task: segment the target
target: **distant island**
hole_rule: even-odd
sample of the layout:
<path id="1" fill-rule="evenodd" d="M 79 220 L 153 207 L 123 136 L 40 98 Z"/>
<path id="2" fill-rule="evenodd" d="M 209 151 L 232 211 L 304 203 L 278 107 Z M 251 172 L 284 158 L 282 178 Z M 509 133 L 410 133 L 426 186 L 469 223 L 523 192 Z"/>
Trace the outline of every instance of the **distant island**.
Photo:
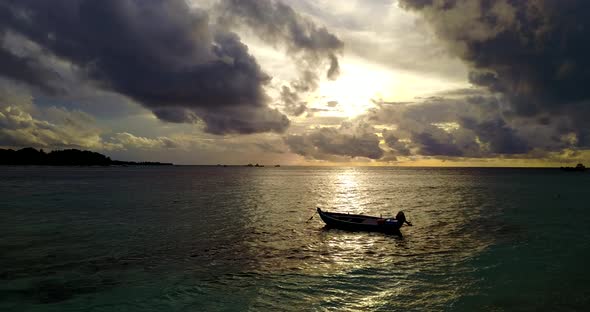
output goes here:
<path id="1" fill-rule="evenodd" d="M 0 149 L 0 165 L 33 165 L 56 166 L 146 166 L 169 166 L 173 163 L 149 162 L 144 162 L 124 161 L 112 160 L 108 157 L 99 153 L 90 151 L 74 149 L 57 150 L 47 153 L 42 150 L 39 150 L 29 147 L 18 150 L 6 149 Z"/>
<path id="2" fill-rule="evenodd" d="M 586 168 L 583 164 L 579 163 L 574 167 L 560 167 L 561 170 L 566 171 L 579 171 L 577 172 L 585 171 L 586 169 Z"/>
<path id="3" fill-rule="evenodd" d="M 242 166 L 248 167 L 252 167 L 261 168 L 265 167 L 265 165 L 261 165 L 257 163 L 254 165 L 251 163 Z M 228 165 L 222 164 L 218 164 L 215 166 L 220 167 L 228 167 Z M 273 167 L 280 167 L 282 166 L 278 164 Z M 229 165 L 232 166 L 237 166 L 235 165 Z"/>

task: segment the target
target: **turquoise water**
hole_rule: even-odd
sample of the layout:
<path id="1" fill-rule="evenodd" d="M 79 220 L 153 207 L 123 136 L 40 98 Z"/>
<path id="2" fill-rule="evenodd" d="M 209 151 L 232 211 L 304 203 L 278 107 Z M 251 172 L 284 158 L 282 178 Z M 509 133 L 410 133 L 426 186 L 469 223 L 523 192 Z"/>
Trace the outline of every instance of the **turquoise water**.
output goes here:
<path id="1" fill-rule="evenodd" d="M 393 311 L 397 310 L 496 311 L 582 311 L 590 304 L 590 273 L 586 264 L 590 254 L 589 174 L 544 169 L 316 168 L 220 168 L 214 167 L 82 168 L 1 167 L 0 178 L 0 311 Z M 375 233 L 353 233 L 324 229 L 318 216 L 307 222 L 317 206 L 332 211 L 391 216 L 403 209 L 414 226 L 402 228 L 403 238 Z"/>

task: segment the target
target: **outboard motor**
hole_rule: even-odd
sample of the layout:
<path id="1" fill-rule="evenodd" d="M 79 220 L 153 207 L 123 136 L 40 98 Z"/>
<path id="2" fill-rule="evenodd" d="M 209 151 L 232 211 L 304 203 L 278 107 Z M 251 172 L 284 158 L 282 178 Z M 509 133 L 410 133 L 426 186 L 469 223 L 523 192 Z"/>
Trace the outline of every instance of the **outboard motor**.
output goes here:
<path id="1" fill-rule="evenodd" d="M 402 223 L 404 223 L 406 220 L 405 215 L 403 211 L 399 211 L 395 217 L 395 219 Z"/>
<path id="2" fill-rule="evenodd" d="M 406 221 L 406 219 L 405 215 L 403 211 L 399 211 L 396 216 L 395 218 L 402 226 L 405 223 L 411 226 L 412 224 Z"/>

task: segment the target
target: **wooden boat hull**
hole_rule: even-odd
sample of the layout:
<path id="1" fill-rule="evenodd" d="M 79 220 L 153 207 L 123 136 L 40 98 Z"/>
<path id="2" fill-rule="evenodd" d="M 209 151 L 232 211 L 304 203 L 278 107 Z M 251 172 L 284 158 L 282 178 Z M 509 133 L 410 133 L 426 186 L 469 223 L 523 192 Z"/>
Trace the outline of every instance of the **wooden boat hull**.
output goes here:
<path id="1" fill-rule="evenodd" d="M 327 227 L 350 231 L 357 231 L 378 232 L 400 234 L 400 230 L 402 223 L 392 218 L 382 218 L 360 215 L 335 213 L 322 211 L 319 207 L 317 211 L 321 218 L 326 224 Z"/>

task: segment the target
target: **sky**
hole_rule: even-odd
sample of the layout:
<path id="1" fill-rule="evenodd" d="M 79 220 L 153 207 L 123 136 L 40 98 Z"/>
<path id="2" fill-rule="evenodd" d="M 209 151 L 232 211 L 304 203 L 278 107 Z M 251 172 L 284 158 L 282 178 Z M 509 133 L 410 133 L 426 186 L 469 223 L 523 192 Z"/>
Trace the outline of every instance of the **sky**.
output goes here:
<path id="1" fill-rule="evenodd" d="M 221 0 L 55 0 L 51 1 L 5 0 L 0 2 L 0 148 L 34 147 L 49 150 L 73 148 L 94 150 L 120 160 L 162 161 L 180 164 L 248 164 L 373 166 L 558 166 L 590 161 L 590 13 L 590 2 L 582 0 Z"/>

